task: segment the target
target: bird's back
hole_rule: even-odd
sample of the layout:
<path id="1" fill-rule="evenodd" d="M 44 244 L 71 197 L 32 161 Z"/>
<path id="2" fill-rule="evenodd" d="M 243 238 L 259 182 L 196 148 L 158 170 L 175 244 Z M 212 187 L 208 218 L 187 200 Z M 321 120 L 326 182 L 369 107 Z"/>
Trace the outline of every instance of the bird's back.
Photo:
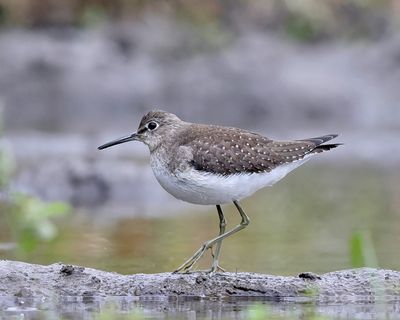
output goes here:
<path id="1" fill-rule="evenodd" d="M 321 152 L 336 147 L 338 144 L 323 145 L 323 143 L 332 139 L 338 135 L 333 134 L 320 137 L 301 140 L 287 141 L 276 141 L 252 132 L 241 129 L 228 127 L 193 124 L 184 131 L 180 133 L 180 137 L 176 140 L 179 145 L 189 147 L 193 156 L 190 163 L 196 170 L 204 171 L 216 174 L 227 175 L 242 173 L 256 173 L 269 172 L 273 169 L 281 165 L 294 162 L 302 159 L 309 154 Z"/>

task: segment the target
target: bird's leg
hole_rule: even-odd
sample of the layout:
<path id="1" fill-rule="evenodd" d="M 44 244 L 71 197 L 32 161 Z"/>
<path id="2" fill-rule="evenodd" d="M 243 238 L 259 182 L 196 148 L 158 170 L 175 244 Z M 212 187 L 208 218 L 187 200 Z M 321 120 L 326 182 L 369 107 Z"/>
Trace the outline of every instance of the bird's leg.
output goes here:
<path id="1" fill-rule="evenodd" d="M 220 241 L 216 243 L 216 248 L 215 253 L 212 251 L 213 247 L 210 247 L 212 256 L 213 258 L 213 263 L 211 269 L 207 270 L 205 270 L 205 272 L 209 272 L 211 273 L 216 271 L 220 271 L 224 272 L 225 270 L 221 267 L 218 264 L 222 242 L 222 240 L 220 240 Z M 217 210 L 219 218 L 219 235 L 220 235 L 224 234 L 226 225 L 226 221 L 221 207 L 220 205 L 216 205 Z M 181 267 L 174 272 L 178 272 L 180 271 Z M 193 256 L 192 255 L 191 259 L 195 257 Z M 200 260 L 200 258 L 203 254 L 199 257 Z"/>
<path id="2" fill-rule="evenodd" d="M 213 259 L 213 263 L 211 268 L 208 272 L 214 273 L 212 272 L 220 271 L 224 272 L 225 270 L 221 267 L 219 265 L 219 258 L 222 244 L 222 240 L 221 240 L 216 243 L 215 253 L 212 252 Z M 225 232 L 226 222 L 222 209 L 220 205 L 216 205 L 217 210 L 219 218 L 219 236 L 223 235 Z"/>
<path id="3" fill-rule="evenodd" d="M 213 247 L 210 247 L 212 258 L 213 256 L 213 261 L 212 266 L 210 269 L 206 270 L 202 270 L 201 272 L 214 273 L 219 271 L 224 272 L 225 272 L 225 268 L 224 270 L 220 265 L 219 267 L 219 258 L 222 244 L 222 240 L 221 240 L 216 243 L 215 253 L 213 250 Z M 220 205 L 216 205 L 217 210 L 219 218 L 219 235 L 220 235 L 224 234 L 226 226 L 226 222 L 222 209 Z"/>
<path id="4" fill-rule="evenodd" d="M 232 229 L 227 232 L 220 235 L 215 238 L 208 241 L 204 243 L 202 247 L 197 250 L 194 255 L 176 270 L 173 272 L 175 273 L 183 271 L 185 272 L 189 272 L 197 261 L 201 258 L 205 251 L 210 248 L 215 244 L 245 228 L 250 222 L 250 220 L 238 203 L 235 199 L 233 202 L 235 205 L 242 219 L 239 225 Z"/>

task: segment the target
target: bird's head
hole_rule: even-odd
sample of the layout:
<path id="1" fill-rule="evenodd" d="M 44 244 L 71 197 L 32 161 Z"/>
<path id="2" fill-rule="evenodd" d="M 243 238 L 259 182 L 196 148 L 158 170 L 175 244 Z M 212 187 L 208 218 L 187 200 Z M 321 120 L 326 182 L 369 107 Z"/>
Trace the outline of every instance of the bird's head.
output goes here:
<path id="1" fill-rule="evenodd" d="M 100 150 L 119 144 L 131 141 L 140 141 L 149 146 L 150 152 L 154 150 L 166 139 L 171 136 L 174 132 L 180 128 L 183 122 L 174 114 L 159 110 L 154 110 L 146 114 L 142 119 L 136 132 L 104 144 L 97 148 Z"/>

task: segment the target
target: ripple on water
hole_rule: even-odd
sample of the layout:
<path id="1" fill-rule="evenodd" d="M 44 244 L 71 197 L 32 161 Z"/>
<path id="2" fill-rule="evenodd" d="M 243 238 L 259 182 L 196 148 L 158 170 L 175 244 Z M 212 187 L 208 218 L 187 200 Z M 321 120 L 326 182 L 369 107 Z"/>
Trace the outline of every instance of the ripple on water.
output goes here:
<path id="1" fill-rule="evenodd" d="M 166 316 L 176 319 L 185 319 L 189 318 L 200 319 L 212 318 L 217 319 L 250 319 L 256 314 L 258 318 L 269 317 L 278 319 L 293 318 L 316 317 L 321 316 L 327 319 L 366 319 L 379 318 L 394 319 L 399 316 L 400 306 L 400 301 L 369 303 L 318 304 L 304 300 L 287 300 L 278 302 L 263 298 L 248 298 L 244 297 L 236 298 L 213 298 L 153 296 L 149 297 L 103 297 L 99 296 L 81 297 L 66 296 L 52 299 L 4 297 L 0 297 L 0 318 L 19 318 L 36 319 L 49 318 L 53 319 L 64 318 L 78 318 L 91 319 L 103 315 L 111 318 L 129 314 L 132 319 L 159 319 Z"/>

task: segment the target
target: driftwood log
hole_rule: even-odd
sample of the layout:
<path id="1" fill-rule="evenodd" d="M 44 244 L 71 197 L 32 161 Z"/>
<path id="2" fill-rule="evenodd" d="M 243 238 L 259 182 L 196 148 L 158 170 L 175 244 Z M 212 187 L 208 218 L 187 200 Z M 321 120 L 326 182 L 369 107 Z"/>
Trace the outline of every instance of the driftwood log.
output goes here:
<path id="1" fill-rule="evenodd" d="M 309 299 L 316 302 L 326 303 L 339 302 L 348 302 L 371 303 L 379 300 L 392 301 L 400 301 L 400 272 L 389 270 L 366 268 L 339 271 L 318 275 L 311 273 L 303 273 L 296 276 L 279 276 L 251 273 L 219 273 L 212 275 L 200 272 L 188 274 L 174 274 L 170 273 L 125 275 L 58 263 L 47 266 L 37 265 L 14 261 L 0 260 L 0 296 L 33 297 L 79 296 L 173 296 L 214 297 L 263 297 L 276 301 L 282 301 L 294 299 Z"/>

